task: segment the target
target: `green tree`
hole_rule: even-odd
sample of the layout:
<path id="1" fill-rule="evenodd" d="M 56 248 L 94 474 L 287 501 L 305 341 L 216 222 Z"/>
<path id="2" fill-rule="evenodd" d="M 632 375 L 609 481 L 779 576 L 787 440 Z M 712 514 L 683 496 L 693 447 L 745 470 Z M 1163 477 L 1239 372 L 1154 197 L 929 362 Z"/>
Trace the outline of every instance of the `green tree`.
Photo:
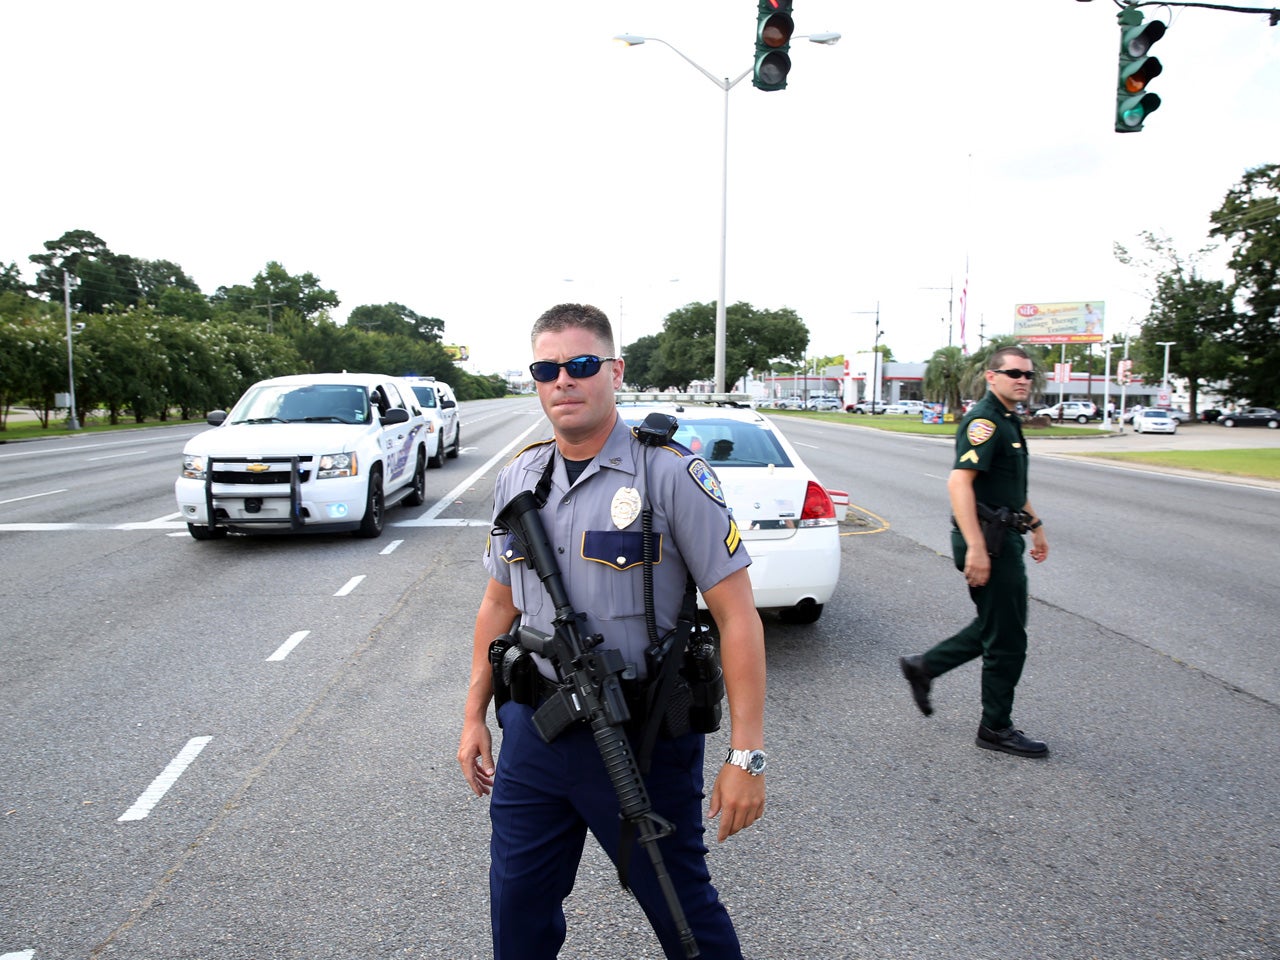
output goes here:
<path id="1" fill-rule="evenodd" d="M 1156 296 L 1143 326 L 1132 356 L 1135 361 L 1135 371 L 1149 382 L 1160 382 L 1164 368 L 1164 349 L 1159 343 L 1169 342 L 1169 370 L 1188 380 L 1190 413 L 1197 414 L 1199 392 L 1207 386 L 1232 378 L 1238 363 L 1238 355 L 1227 339 L 1238 323 L 1231 295 L 1222 281 L 1207 281 L 1193 275 L 1166 274 L 1159 278 Z"/>
<path id="2" fill-rule="evenodd" d="M 1236 277 L 1231 292 L 1242 298 L 1249 311 L 1239 315 L 1227 338 L 1240 354 L 1240 366 L 1229 376 L 1234 394 L 1258 404 L 1280 405 L 1280 164 L 1270 164 L 1247 170 L 1241 182 L 1230 190 L 1219 209 L 1211 213 L 1211 235 L 1225 237 L 1233 243 L 1233 252 L 1228 264 Z"/>
<path id="3" fill-rule="evenodd" d="M 640 390 L 656 389 L 658 384 L 663 378 L 661 370 L 661 356 L 662 334 L 652 334 L 640 338 L 625 348 L 625 365 L 624 376 L 626 383 Z"/>
<path id="4" fill-rule="evenodd" d="M 253 325 L 265 328 L 274 327 L 275 317 L 290 308 L 310 324 L 316 323 L 341 303 L 335 291 L 322 288 L 319 279 L 309 272 L 294 277 L 279 262 L 271 261 L 248 285 L 220 286 L 210 299 L 225 310 L 245 318 L 257 316 Z"/>
<path id="5" fill-rule="evenodd" d="M 27 294 L 28 288 L 22 278 L 21 273 L 15 262 L 6 265 L 0 263 L 0 293 L 14 293 Z"/>
<path id="6" fill-rule="evenodd" d="M 956 346 L 938 348 L 927 363 L 923 383 L 925 397 L 943 402 L 949 412 L 959 413 L 962 407 L 968 364 L 961 348 Z"/>
<path id="7" fill-rule="evenodd" d="M 353 308 L 347 319 L 347 325 L 370 331 L 378 331 L 389 334 L 401 334 L 410 333 L 427 342 L 440 342 L 443 331 L 444 323 L 441 319 L 422 316 L 397 302 L 378 305 L 363 305 Z"/>
<path id="8" fill-rule="evenodd" d="M 771 311 L 759 310 L 741 301 L 726 309 L 725 385 L 733 384 L 751 369 L 764 371 L 776 357 L 803 364 L 808 341 L 808 330 L 793 310 L 786 308 Z M 687 387 L 692 380 L 712 378 L 715 368 L 715 303 L 690 303 L 669 314 L 664 322 L 658 387 Z"/>

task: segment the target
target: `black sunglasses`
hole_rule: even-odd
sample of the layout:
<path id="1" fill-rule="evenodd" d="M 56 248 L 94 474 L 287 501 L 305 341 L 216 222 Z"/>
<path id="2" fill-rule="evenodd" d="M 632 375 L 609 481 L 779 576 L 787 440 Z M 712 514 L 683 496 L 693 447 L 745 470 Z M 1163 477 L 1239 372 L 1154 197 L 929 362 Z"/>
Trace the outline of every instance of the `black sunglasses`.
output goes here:
<path id="1" fill-rule="evenodd" d="M 1034 376 L 1034 371 L 1029 370 L 1011 369 L 997 369 L 992 372 L 1004 375 L 1014 380 L 1023 379 L 1031 380 Z"/>
<path id="2" fill-rule="evenodd" d="M 561 367 L 572 379 L 583 379 L 592 377 L 598 373 L 603 362 L 618 359 L 613 357 L 601 357 L 593 355 L 582 355 L 560 363 L 548 360 L 536 361 L 530 365 L 529 370 L 534 380 L 543 383 L 550 383 L 558 379 Z"/>

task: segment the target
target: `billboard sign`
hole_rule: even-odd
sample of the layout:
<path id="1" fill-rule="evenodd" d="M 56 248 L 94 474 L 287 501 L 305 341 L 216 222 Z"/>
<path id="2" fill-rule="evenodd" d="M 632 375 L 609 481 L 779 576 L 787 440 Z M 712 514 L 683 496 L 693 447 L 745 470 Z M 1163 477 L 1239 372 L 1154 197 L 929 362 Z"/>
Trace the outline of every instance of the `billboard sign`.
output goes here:
<path id="1" fill-rule="evenodd" d="M 1014 336 L 1022 342 L 1050 344 L 1097 343 L 1104 340 L 1104 303 L 1100 301 L 1083 302 L 1043 303 L 1025 303 L 1017 305 L 1015 313 Z"/>

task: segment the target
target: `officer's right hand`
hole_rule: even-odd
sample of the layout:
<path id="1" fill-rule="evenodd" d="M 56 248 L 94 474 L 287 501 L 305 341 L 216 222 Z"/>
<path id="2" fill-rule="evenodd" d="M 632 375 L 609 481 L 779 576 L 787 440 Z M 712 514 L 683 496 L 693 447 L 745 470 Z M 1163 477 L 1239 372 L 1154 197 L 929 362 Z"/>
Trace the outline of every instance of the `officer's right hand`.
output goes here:
<path id="1" fill-rule="evenodd" d="M 964 573 L 967 584 L 971 587 L 980 587 L 985 585 L 990 577 L 990 559 L 984 543 L 977 548 L 970 547 L 966 551 Z"/>
<path id="2" fill-rule="evenodd" d="M 490 732 L 486 724 L 480 721 L 464 722 L 458 754 L 458 760 L 462 768 L 463 775 L 473 792 L 479 797 L 487 796 L 491 792 L 495 770 L 492 756 L 492 741 Z"/>

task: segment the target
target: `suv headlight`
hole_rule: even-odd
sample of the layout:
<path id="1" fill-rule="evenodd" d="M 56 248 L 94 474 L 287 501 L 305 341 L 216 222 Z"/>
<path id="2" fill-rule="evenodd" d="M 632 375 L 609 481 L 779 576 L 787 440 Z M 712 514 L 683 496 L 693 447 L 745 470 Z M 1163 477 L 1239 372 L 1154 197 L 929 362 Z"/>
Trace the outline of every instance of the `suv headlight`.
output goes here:
<path id="1" fill-rule="evenodd" d="M 206 479 L 205 462 L 205 457 L 197 455 L 183 454 L 182 477 L 191 479 L 202 480 Z"/>
<path id="2" fill-rule="evenodd" d="M 320 456 L 318 463 L 317 479 L 348 477 L 356 476 L 358 472 L 356 453 L 332 453 Z"/>

